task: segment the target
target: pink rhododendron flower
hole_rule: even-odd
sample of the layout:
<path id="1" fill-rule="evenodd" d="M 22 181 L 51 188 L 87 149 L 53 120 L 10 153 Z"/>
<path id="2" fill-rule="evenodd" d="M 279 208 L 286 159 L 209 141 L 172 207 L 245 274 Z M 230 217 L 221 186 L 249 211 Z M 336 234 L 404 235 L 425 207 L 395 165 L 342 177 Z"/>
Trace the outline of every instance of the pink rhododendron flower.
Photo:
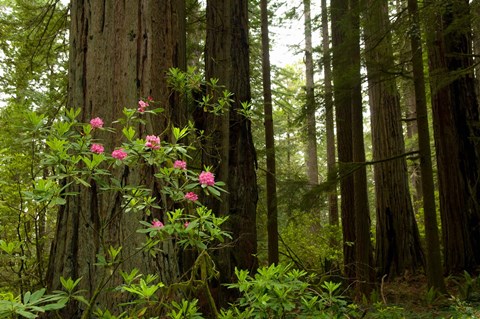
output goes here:
<path id="1" fill-rule="evenodd" d="M 188 221 L 184 223 L 184 227 L 187 228 L 189 226 L 190 222 L 188 222 Z"/>
<path id="2" fill-rule="evenodd" d="M 187 163 L 185 161 L 181 160 L 176 160 L 174 163 L 174 168 L 179 169 L 186 170 L 187 166 Z"/>
<path id="3" fill-rule="evenodd" d="M 154 150 L 159 149 L 160 147 L 160 138 L 157 136 L 151 135 L 147 135 L 146 137 L 146 141 L 145 146 Z"/>
<path id="4" fill-rule="evenodd" d="M 102 119 L 98 117 L 94 118 L 90 120 L 90 124 L 93 129 L 98 128 L 102 128 L 104 123 Z"/>
<path id="5" fill-rule="evenodd" d="M 199 183 L 203 186 L 214 186 L 215 182 L 213 173 L 209 172 L 202 171 L 199 176 Z"/>
<path id="6" fill-rule="evenodd" d="M 149 105 L 149 103 L 145 101 L 141 100 L 139 100 L 138 105 L 138 112 L 143 113 L 145 110 Z"/>
<path id="7" fill-rule="evenodd" d="M 164 226 L 164 225 L 161 221 L 157 220 L 153 220 L 155 221 L 152 221 L 152 227 L 155 228 L 163 228 Z"/>
<path id="8" fill-rule="evenodd" d="M 184 198 L 191 201 L 195 201 L 198 200 L 198 195 L 193 192 L 189 192 L 184 195 Z"/>
<path id="9" fill-rule="evenodd" d="M 120 149 L 114 150 L 111 155 L 112 155 L 113 158 L 120 160 L 122 160 L 127 157 L 127 153 L 121 148 Z"/>
<path id="10" fill-rule="evenodd" d="M 104 147 L 100 144 L 92 144 L 90 148 L 90 151 L 94 153 L 101 154 L 104 152 Z"/>
<path id="11" fill-rule="evenodd" d="M 147 100 L 151 102 L 152 100 L 153 102 L 153 97 L 149 96 L 148 95 Z"/>

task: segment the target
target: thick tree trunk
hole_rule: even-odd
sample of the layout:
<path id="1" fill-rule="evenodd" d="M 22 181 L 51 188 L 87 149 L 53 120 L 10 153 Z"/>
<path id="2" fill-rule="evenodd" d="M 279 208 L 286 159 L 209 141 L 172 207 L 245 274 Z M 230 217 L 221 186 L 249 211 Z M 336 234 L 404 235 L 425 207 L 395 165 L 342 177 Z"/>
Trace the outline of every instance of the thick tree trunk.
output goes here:
<path id="1" fill-rule="evenodd" d="M 402 275 L 407 271 L 413 272 L 423 265 L 423 256 L 420 244 L 419 234 L 413 211 L 409 190 L 407 169 L 405 157 L 378 163 L 374 167 L 377 218 L 376 249 L 376 259 L 377 271 L 380 276 L 387 274 L 391 278 Z M 366 61 L 368 76 L 370 109 L 371 109 L 373 156 L 374 161 L 387 159 L 404 154 L 405 150 L 401 120 L 400 105 L 395 80 L 391 75 L 394 61 L 391 45 L 387 12 L 387 1 L 367 1 L 367 10 L 365 14 L 365 37 Z"/>
<path id="2" fill-rule="evenodd" d="M 169 103 L 170 93 L 166 84 L 165 72 L 171 67 L 178 66 L 180 48 L 178 28 L 176 1 L 85 1 L 72 1 L 71 14 L 69 84 L 69 106 L 82 108 L 81 120 L 87 122 L 94 117 L 101 117 L 107 125 L 115 126 L 112 122 L 122 116 L 123 107 L 136 108 L 139 97 L 153 96 L 165 109 L 165 119 L 172 117 L 174 112 Z M 165 243 L 163 252 L 154 257 L 137 249 L 145 239 L 144 235 L 136 234 L 142 214 L 126 213 L 122 210 L 122 194 L 100 193 L 96 185 L 88 189 L 72 186 L 67 191 L 78 191 L 80 195 L 68 197 L 66 205 L 61 208 L 58 215 L 56 235 L 51 251 L 47 281 L 50 289 L 60 289 L 60 277 L 82 278 L 79 289 L 86 289 L 87 299 L 94 297 L 93 305 L 113 309 L 122 300 L 116 295 L 102 293 L 121 282 L 117 271 L 110 277 L 112 268 L 97 267 L 97 254 L 105 254 L 109 246 L 118 247 L 122 245 L 120 269 L 127 271 L 137 268 L 143 273 L 160 275 L 161 280 L 167 283 L 175 282 L 177 275 L 176 255 L 172 253 L 172 243 Z M 140 168 L 133 170 L 118 168 L 113 174 L 125 184 L 134 185 L 144 185 L 152 189 L 153 195 L 158 195 L 160 186 L 155 183 L 152 172 Z M 165 130 L 167 122 L 158 118 L 137 129 L 138 134 L 143 137 L 147 134 L 159 134 Z M 63 318 L 80 318 L 84 305 L 73 304 L 61 314 Z M 111 150 L 120 145 L 122 138 L 119 133 L 104 141 L 105 150 Z M 155 212 L 156 218 L 163 219 L 162 212 Z M 107 134 L 99 134 L 97 138 L 106 138 Z"/>
<path id="3" fill-rule="evenodd" d="M 234 277 L 234 267 L 255 271 L 258 264 L 256 257 L 257 249 L 256 218 L 256 205 L 258 198 L 256 182 L 256 156 L 251 133 L 251 122 L 238 112 L 242 107 L 241 102 L 250 102 L 251 97 L 250 88 L 249 59 L 248 24 L 248 0 L 207 0 L 207 37 L 205 59 L 207 78 L 217 78 L 222 85 L 233 94 L 233 102 L 228 113 L 228 117 L 224 117 L 219 131 L 224 150 L 216 160 L 220 167 L 220 176 L 228 185 L 229 196 L 224 199 L 226 205 L 220 214 L 229 215 L 228 226 L 233 236 L 232 247 L 226 248 L 218 259 L 219 267 L 222 271 L 221 282 L 230 282 Z M 222 297 L 226 298 L 228 294 L 225 290 Z M 218 128 L 218 124 L 211 123 Z"/>
<path id="4" fill-rule="evenodd" d="M 442 3 L 442 8 L 447 8 L 446 12 L 441 12 L 437 1 L 429 2 L 433 7 L 428 22 L 427 39 L 432 98 L 434 134 L 437 158 L 440 200 L 445 266 L 447 272 L 452 273 L 475 269 L 480 263 L 480 212 L 478 202 L 480 188 L 478 184 L 479 172 L 479 120 L 478 103 L 476 99 L 471 54 L 472 53 L 468 1 L 454 0 L 448 2 L 448 6 Z"/>
<path id="5" fill-rule="evenodd" d="M 268 0 L 261 0 L 261 13 L 262 59 L 263 96 L 264 100 L 264 118 L 265 132 L 266 160 L 267 170 L 266 177 L 267 199 L 267 217 L 268 247 L 268 260 L 269 264 L 278 264 L 279 260 L 278 241 L 278 220 L 276 181 L 276 165 L 275 150 L 274 131 L 272 105 L 271 78 L 271 72 L 269 52 L 269 33 L 268 28 L 269 24 L 268 17 Z"/>

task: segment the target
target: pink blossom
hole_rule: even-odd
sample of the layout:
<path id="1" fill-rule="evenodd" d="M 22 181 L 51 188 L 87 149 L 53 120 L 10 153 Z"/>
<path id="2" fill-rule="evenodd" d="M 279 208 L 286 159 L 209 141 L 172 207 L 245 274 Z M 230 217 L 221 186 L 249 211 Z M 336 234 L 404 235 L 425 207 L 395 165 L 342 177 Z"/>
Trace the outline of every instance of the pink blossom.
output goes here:
<path id="1" fill-rule="evenodd" d="M 184 195 L 184 198 L 191 201 L 195 201 L 198 200 L 198 195 L 193 192 L 189 192 Z"/>
<path id="2" fill-rule="evenodd" d="M 153 102 L 153 97 L 149 96 L 148 95 L 147 100 L 151 102 L 152 100 Z"/>
<path id="3" fill-rule="evenodd" d="M 92 144 L 90 148 L 90 151 L 94 153 L 101 154 L 104 152 L 104 147 L 100 144 Z"/>
<path id="4" fill-rule="evenodd" d="M 145 110 L 149 105 L 149 103 L 145 101 L 141 100 L 139 100 L 138 105 L 138 112 L 143 113 Z"/>
<path id="5" fill-rule="evenodd" d="M 120 149 L 114 150 L 111 155 L 112 155 L 113 158 L 120 160 L 122 160 L 127 157 L 127 153 L 121 148 Z"/>
<path id="6" fill-rule="evenodd" d="M 159 149 L 160 147 L 160 138 L 157 136 L 151 135 L 147 135 L 146 137 L 146 141 L 145 146 L 154 150 Z"/>
<path id="7" fill-rule="evenodd" d="M 214 186 L 215 182 L 213 173 L 209 172 L 202 171 L 199 176 L 199 182 L 203 187 L 208 186 Z"/>
<path id="8" fill-rule="evenodd" d="M 98 117 L 97 117 L 95 118 L 94 118 L 90 120 L 90 124 L 92 128 L 93 129 L 98 128 L 102 128 L 104 123 L 102 119 Z"/>
<path id="9" fill-rule="evenodd" d="M 174 163 L 174 168 L 179 169 L 186 170 L 187 166 L 187 163 L 185 161 L 181 160 L 176 160 Z"/>
<path id="10" fill-rule="evenodd" d="M 184 224 L 184 227 L 187 228 L 189 226 L 190 222 L 186 221 Z"/>
<path id="11" fill-rule="evenodd" d="M 160 221 L 156 219 L 153 221 L 152 222 L 152 228 L 163 228 L 164 226 L 164 224 Z"/>

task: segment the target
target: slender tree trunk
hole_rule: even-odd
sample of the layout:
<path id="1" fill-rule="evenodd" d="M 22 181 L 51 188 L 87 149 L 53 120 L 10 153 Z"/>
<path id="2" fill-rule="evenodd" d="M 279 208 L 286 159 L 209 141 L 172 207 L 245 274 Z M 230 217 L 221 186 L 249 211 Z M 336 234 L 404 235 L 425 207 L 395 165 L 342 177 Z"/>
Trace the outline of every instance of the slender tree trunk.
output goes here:
<path id="1" fill-rule="evenodd" d="M 350 54 L 351 46 L 350 40 L 347 36 L 351 23 L 349 15 L 347 0 L 332 0 L 331 4 L 332 26 L 332 64 L 333 68 L 332 72 L 333 78 L 335 113 L 337 132 L 337 137 L 338 159 L 341 171 L 343 164 L 347 164 L 353 162 L 352 127 L 351 102 L 351 74 L 352 70 Z M 341 179 L 340 184 L 341 206 L 341 214 L 343 237 L 344 267 L 345 276 L 350 280 L 354 280 L 356 278 L 354 265 L 356 260 L 354 243 L 356 242 L 355 232 L 354 189 L 354 180 L 352 175 L 347 175 Z"/>
<path id="2" fill-rule="evenodd" d="M 263 87 L 264 109 L 264 116 L 267 172 L 266 175 L 267 201 L 267 220 L 268 242 L 268 260 L 269 264 L 278 264 L 279 259 L 278 244 L 277 198 L 276 187 L 276 165 L 275 152 L 274 131 L 272 105 L 271 78 L 271 72 L 269 52 L 269 33 L 268 28 L 269 24 L 268 17 L 268 0 L 261 0 L 261 21 L 262 43 L 262 69 Z"/>
<path id="3" fill-rule="evenodd" d="M 175 110 L 170 103 L 170 94 L 166 81 L 165 72 L 171 67 L 178 66 L 179 41 L 176 1 L 151 1 L 147 2 L 127 1 L 108 2 L 99 0 L 89 1 L 72 1 L 71 10 L 69 85 L 68 107 L 82 107 L 81 121 L 87 122 L 94 117 L 102 117 L 107 126 L 122 115 L 122 109 L 127 106 L 135 108 L 140 97 L 153 96 L 165 109 L 165 119 L 173 117 Z M 136 267 L 144 274 L 158 274 L 164 283 L 176 282 L 178 274 L 176 259 L 171 241 L 162 246 L 163 252 L 154 257 L 137 249 L 145 239 L 143 235 L 136 233 L 138 222 L 146 217 L 141 214 L 124 213 L 122 209 L 122 194 L 100 193 L 94 183 L 90 189 L 71 186 L 68 191 L 78 191 L 80 195 L 68 197 L 66 205 L 61 208 L 58 215 L 56 234 L 51 250 L 47 280 L 50 289 L 60 289 L 60 276 L 76 279 L 82 277 L 79 289 L 84 289 L 87 299 L 101 292 L 92 303 L 113 310 L 122 300 L 118 296 L 102 294 L 122 281 L 116 271 L 111 278 L 109 269 L 97 266 L 97 254 L 104 254 L 109 246 L 117 247 L 122 246 L 121 256 L 122 262 L 121 269 L 129 271 Z M 154 196 L 159 195 L 160 185 L 156 184 L 152 172 L 140 168 L 132 170 L 124 167 L 113 172 L 117 178 L 130 185 L 142 185 L 151 188 Z M 138 126 L 137 132 L 140 136 L 163 133 L 167 126 L 167 121 L 155 119 L 146 126 Z M 80 318 L 84 305 L 73 303 L 61 313 L 63 318 Z M 120 134 L 105 141 L 105 149 L 112 150 L 122 142 Z M 164 220 L 163 211 L 154 212 L 155 217 Z"/>
<path id="4" fill-rule="evenodd" d="M 330 40 L 328 28 L 328 10 L 326 0 L 322 0 L 321 3 L 322 13 L 321 17 L 322 21 L 322 36 L 323 58 L 324 80 L 324 92 L 326 137 L 327 149 L 327 169 L 329 178 L 334 177 L 336 157 L 335 144 L 334 118 L 333 109 L 333 97 L 331 61 L 330 46 Z M 337 226 L 339 223 L 337 186 L 328 194 L 329 212 L 329 224 Z"/>
<path id="5" fill-rule="evenodd" d="M 419 234 L 413 211 L 409 190 L 407 169 L 405 157 L 376 164 L 374 168 L 377 217 L 376 250 L 376 262 L 378 274 L 383 277 L 384 273 L 391 278 L 402 275 L 407 271 L 414 272 L 423 265 L 423 256 L 420 244 Z M 394 157 L 405 153 L 405 147 L 403 138 L 399 98 L 394 77 L 392 75 L 394 57 L 392 52 L 387 11 L 387 2 L 382 0 L 366 1 L 365 12 L 365 43 L 372 127 L 373 159 L 378 160 Z"/>
<path id="6" fill-rule="evenodd" d="M 434 133 L 436 147 L 444 253 L 444 265 L 448 273 L 460 272 L 464 270 L 470 271 L 480 264 L 480 221 L 478 201 L 479 195 L 479 154 L 478 141 L 480 137 L 478 103 L 476 97 L 471 54 L 472 52 L 468 1 L 454 0 L 446 2 L 429 1 L 429 19 L 427 23 L 427 41 L 432 98 Z"/>
<path id="7" fill-rule="evenodd" d="M 306 115 L 306 130 L 307 138 L 306 136 L 307 146 L 306 155 L 307 177 L 310 185 L 318 185 L 318 170 L 317 149 L 316 126 L 315 112 L 316 108 L 314 86 L 314 74 L 313 57 L 312 34 L 311 12 L 310 5 L 310 0 L 303 0 L 304 9 L 305 45 L 305 59 L 306 81 L 306 103 L 305 107 Z"/>
<path id="8" fill-rule="evenodd" d="M 421 179 L 423 200 L 425 232 L 426 248 L 426 270 L 428 285 L 429 288 L 433 287 L 440 292 L 445 293 L 446 289 L 443 277 L 440 246 L 438 230 L 435 199 L 434 192 L 434 184 L 430 145 L 430 136 L 429 129 L 423 63 L 423 53 L 420 28 L 420 21 L 418 11 L 418 5 L 416 0 L 408 0 L 408 9 L 411 19 L 411 24 L 413 28 L 410 33 L 410 37 L 412 52 L 412 62 L 416 112 L 420 158 Z"/>

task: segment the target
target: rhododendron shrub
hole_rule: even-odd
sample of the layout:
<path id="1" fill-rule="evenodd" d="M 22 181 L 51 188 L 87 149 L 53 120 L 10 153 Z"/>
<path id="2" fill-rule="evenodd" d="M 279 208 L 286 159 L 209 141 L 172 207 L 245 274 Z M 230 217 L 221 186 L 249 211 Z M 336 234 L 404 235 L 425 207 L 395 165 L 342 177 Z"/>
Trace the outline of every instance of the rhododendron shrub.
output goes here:
<path id="1" fill-rule="evenodd" d="M 195 268 L 214 264 L 208 252 L 213 247 L 218 248 L 229 234 L 219 228 L 227 219 L 218 217 L 199 202 L 199 193 L 221 197 L 223 183 L 215 180 L 210 168 L 206 167 L 202 170 L 187 169 L 189 161 L 193 160 L 188 153 L 194 148 L 181 142 L 192 131 L 192 127 L 179 128 L 173 127 L 163 133 L 171 137 L 168 139 L 147 130 L 146 114 L 156 115 L 162 109 L 149 109 L 154 100 L 150 98 L 139 102 L 137 109 L 123 109 L 124 116 L 113 123 L 106 123 L 101 117 L 95 117 L 87 123 L 81 123 L 77 121 L 81 111 L 71 109 L 66 111 L 62 121 L 54 123 L 46 140 L 47 150 L 42 164 L 51 168 L 57 174 L 46 178 L 54 183 L 41 185 L 50 185 L 51 189 L 43 193 L 49 197 L 48 202 L 61 205 L 67 202 L 69 196 L 77 196 L 77 193 L 66 192 L 67 188 L 59 185 L 76 184 L 81 187 L 90 188 L 94 182 L 101 187 L 101 192 L 108 192 L 121 195 L 109 198 L 122 198 L 122 213 L 127 214 L 134 212 L 142 215 L 138 225 L 138 232 L 145 234 L 144 242 L 138 242 L 138 248 L 152 252 L 159 250 L 163 242 L 169 241 L 175 244 L 176 254 L 187 247 L 196 252 Z M 153 176 L 161 187 L 159 195 L 141 185 L 124 185 L 115 174 L 122 167 L 130 167 L 134 169 L 149 167 L 148 171 L 155 172 Z M 119 289 L 126 295 L 131 294 L 139 301 L 128 304 L 128 313 L 137 314 L 144 299 L 161 301 L 162 282 L 153 286 L 151 295 L 139 295 L 136 289 L 138 282 L 131 280 Z M 135 257 L 121 254 L 121 247 L 113 247 L 106 243 L 101 243 L 103 253 L 97 255 L 96 267 L 110 267 L 118 264 L 114 271 L 124 271 L 121 266 L 122 259 Z M 181 278 L 197 278 L 187 284 L 193 292 L 196 285 L 204 285 L 215 272 L 213 267 L 208 271 L 199 273 L 193 268 L 190 274 L 183 274 Z M 95 309 L 95 299 L 85 300 L 87 313 L 102 313 L 102 309 Z M 107 224 L 109 220 L 100 220 L 100 228 Z M 122 136 L 122 142 L 112 146 L 110 141 L 119 141 Z M 113 276 L 113 272 L 105 272 L 106 276 Z M 37 181 L 39 188 L 42 182 Z M 114 129 L 119 125 L 124 127 Z M 173 140 L 172 144 L 166 140 Z"/>

